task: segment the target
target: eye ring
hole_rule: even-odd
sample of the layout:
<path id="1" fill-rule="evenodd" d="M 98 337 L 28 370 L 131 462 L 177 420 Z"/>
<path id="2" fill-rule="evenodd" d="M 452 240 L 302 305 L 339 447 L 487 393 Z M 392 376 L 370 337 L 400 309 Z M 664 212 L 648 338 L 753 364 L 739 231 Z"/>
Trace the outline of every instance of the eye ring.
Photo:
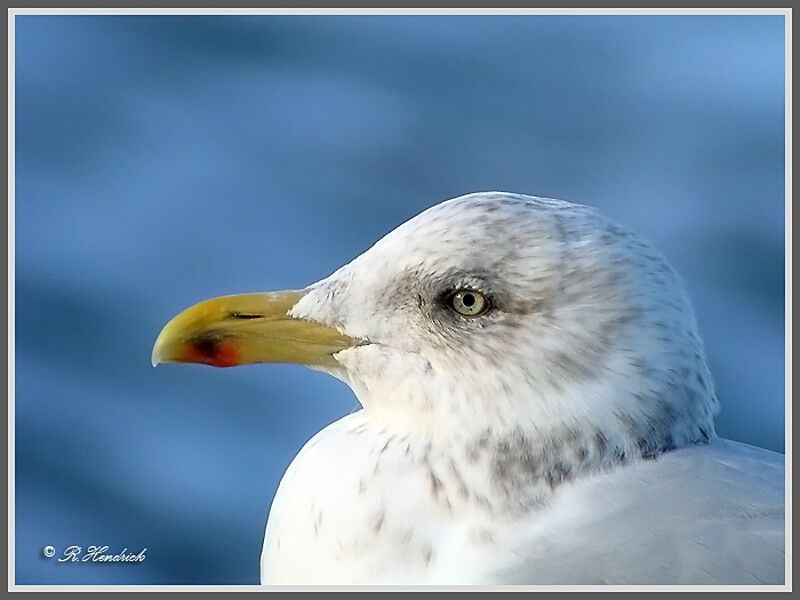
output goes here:
<path id="1" fill-rule="evenodd" d="M 490 307 L 490 301 L 483 293 L 470 289 L 462 289 L 455 292 L 449 296 L 448 303 L 449 307 L 459 314 L 466 317 L 475 317 L 484 314 Z"/>

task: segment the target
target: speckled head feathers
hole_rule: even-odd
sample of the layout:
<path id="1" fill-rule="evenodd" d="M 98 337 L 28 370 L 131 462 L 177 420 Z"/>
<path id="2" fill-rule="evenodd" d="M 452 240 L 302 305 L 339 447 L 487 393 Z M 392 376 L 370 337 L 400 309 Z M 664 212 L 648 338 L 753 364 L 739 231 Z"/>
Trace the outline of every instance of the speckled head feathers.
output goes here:
<path id="1" fill-rule="evenodd" d="M 348 383 L 371 415 L 401 429 L 433 432 L 451 430 L 476 439 L 485 436 L 501 439 L 581 439 L 582 454 L 632 453 L 649 456 L 670 448 L 704 440 L 713 434 L 713 418 L 718 406 L 692 309 L 678 277 L 660 254 L 631 233 L 585 206 L 511 193 L 488 192 L 459 197 L 434 206 L 395 229 L 359 257 L 315 285 L 293 309 L 292 315 L 325 323 L 368 343 L 335 355 L 341 366 L 332 372 Z M 460 289 L 479 291 L 491 302 L 488 311 L 468 318 L 454 311 L 447 300 Z"/>

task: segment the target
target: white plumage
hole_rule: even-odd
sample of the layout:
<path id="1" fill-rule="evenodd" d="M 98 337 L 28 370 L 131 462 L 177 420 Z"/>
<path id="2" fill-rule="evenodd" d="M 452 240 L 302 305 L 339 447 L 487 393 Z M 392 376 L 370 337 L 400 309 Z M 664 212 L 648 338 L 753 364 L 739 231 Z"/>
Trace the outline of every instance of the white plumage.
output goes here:
<path id="1" fill-rule="evenodd" d="M 433 207 L 393 231 L 363 255 L 308 290 L 289 315 L 326 324 L 364 343 L 335 354 L 336 366 L 324 368 L 353 388 L 364 409 L 323 429 L 303 448 L 284 476 L 270 512 L 262 556 L 262 583 L 760 584 L 784 582 L 783 455 L 716 438 L 712 423 L 718 406 L 692 310 L 679 279 L 659 253 L 627 231 L 584 206 L 514 194 L 484 193 L 457 198 Z M 455 313 L 449 299 L 455 290 L 473 290 L 489 300 L 490 309 L 475 318 Z"/>
<path id="2" fill-rule="evenodd" d="M 185 312 L 164 329 L 154 350 L 154 363 L 163 360 L 202 362 L 219 366 L 271 360 L 306 362 L 345 381 L 364 408 L 323 429 L 299 453 L 284 476 L 269 515 L 261 561 L 262 583 L 565 584 L 776 584 L 784 582 L 783 455 L 716 438 L 713 423 L 718 404 L 691 306 L 678 277 L 658 252 L 631 233 L 586 207 L 549 199 L 497 192 L 466 195 L 434 206 L 388 234 L 360 257 L 300 293 L 215 299 Z"/>
<path id="3" fill-rule="evenodd" d="M 272 507 L 262 558 L 262 584 L 710 584 L 780 584 L 784 582 L 783 457 L 776 453 L 721 439 L 672 451 L 654 460 L 640 460 L 619 468 L 587 475 L 561 485 L 550 501 L 528 515 L 507 519 L 462 508 L 451 515 L 429 500 L 429 480 L 400 457 L 387 458 L 382 476 L 374 477 L 365 492 L 359 493 L 366 461 L 381 444 L 377 436 L 352 437 L 345 433 L 366 423 L 363 414 L 353 414 L 327 427 L 308 443 L 288 469 Z"/>

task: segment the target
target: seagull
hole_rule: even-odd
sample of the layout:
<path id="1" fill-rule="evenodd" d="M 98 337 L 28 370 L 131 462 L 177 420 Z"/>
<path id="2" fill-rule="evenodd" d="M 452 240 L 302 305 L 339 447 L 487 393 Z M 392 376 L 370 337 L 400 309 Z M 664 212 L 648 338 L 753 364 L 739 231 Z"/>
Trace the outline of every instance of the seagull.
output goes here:
<path id="1" fill-rule="evenodd" d="M 784 455 L 717 437 L 713 424 L 719 405 L 691 304 L 678 275 L 652 246 L 588 206 L 502 191 L 464 195 L 435 205 L 396 228 L 347 265 L 303 290 L 228 296 L 204 301 L 177 315 L 160 331 L 151 362 L 189 362 L 221 367 L 268 362 L 301 363 L 342 380 L 352 389 L 362 408 L 323 428 L 304 445 L 284 474 L 269 511 L 261 559 L 261 584 L 482 585 L 511 584 L 746 584 L 783 585 L 785 578 Z"/>

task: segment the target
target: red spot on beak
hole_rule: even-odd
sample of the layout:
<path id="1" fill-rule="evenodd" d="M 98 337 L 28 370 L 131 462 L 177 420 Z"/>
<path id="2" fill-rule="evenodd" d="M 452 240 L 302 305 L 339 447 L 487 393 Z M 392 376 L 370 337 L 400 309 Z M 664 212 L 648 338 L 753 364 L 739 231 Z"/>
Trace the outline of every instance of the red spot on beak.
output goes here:
<path id="1" fill-rule="evenodd" d="M 236 366 L 240 364 L 238 357 L 238 351 L 235 344 L 232 341 L 223 339 L 219 340 L 202 339 L 188 343 L 185 347 L 183 359 L 184 361 L 208 365 L 221 368 Z"/>

